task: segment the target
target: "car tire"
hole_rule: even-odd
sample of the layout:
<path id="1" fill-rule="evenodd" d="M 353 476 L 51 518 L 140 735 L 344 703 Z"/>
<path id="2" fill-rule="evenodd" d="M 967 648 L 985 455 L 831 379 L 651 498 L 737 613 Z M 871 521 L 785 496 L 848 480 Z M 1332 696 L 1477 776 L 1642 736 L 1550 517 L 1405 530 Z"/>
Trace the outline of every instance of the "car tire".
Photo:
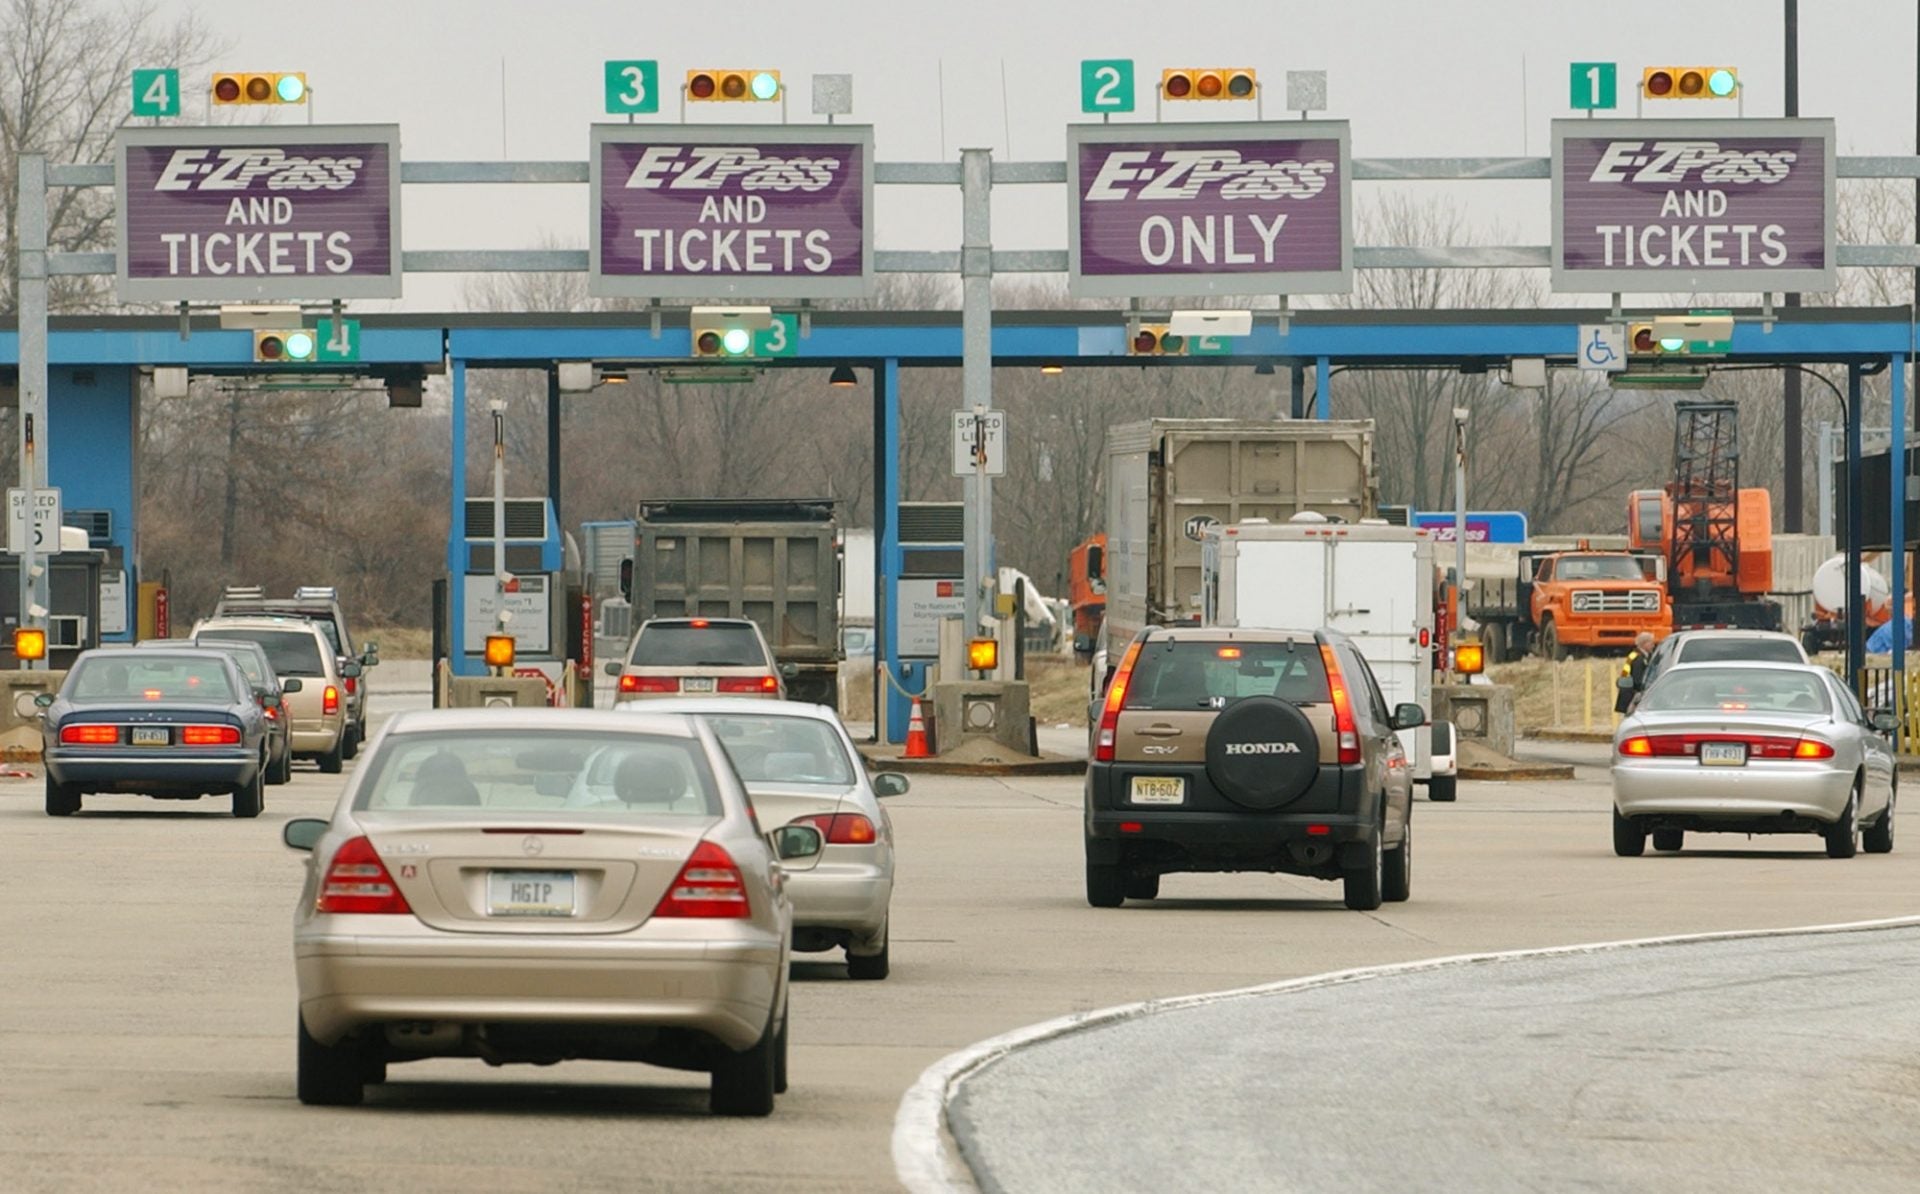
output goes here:
<path id="1" fill-rule="evenodd" d="M 1897 788 L 1889 794 L 1889 802 L 1880 817 L 1862 832 L 1862 846 L 1865 852 L 1873 854 L 1891 853 L 1894 845 L 1894 821 L 1897 802 Z"/>
<path id="2" fill-rule="evenodd" d="M 789 1043 L 790 1005 L 788 1012 L 782 1015 L 778 1039 L 775 1048 L 775 1074 L 774 1091 L 776 1095 L 786 1093 L 789 1085 L 789 1059 L 788 1055 Z"/>
<path id="3" fill-rule="evenodd" d="M 366 1061 L 364 1051 L 357 1043 L 349 1040 L 330 1046 L 322 1045 L 313 1038 L 305 1027 L 303 1018 L 297 1015 L 298 1037 L 296 1084 L 299 1101 L 307 1105 L 343 1106 L 359 1104 L 363 1099 Z"/>
<path id="4" fill-rule="evenodd" d="M 49 773 L 46 779 L 45 810 L 48 816 L 68 816 L 80 810 L 81 796 L 77 785 L 57 783 Z"/>
<path id="5" fill-rule="evenodd" d="M 1126 877 L 1123 868 L 1116 864 L 1100 864 L 1090 860 L 1086 862 L 1085 875 L 1086 897 L 1090 906 L 1098 908 L 1116 908 L 1122 905 L 1126 897 Z"/>
<path id="6" fill-rule="evenodd" d="M 355 758 L 358 752 L 360 737 L 358 727 L 350 725 L 343 730 L 340 745 L 340 755 L 342 759 L 350 761 Z"/>
<path id="7" fill-rule="evenodd" d="M 1613 844 L 1615 855 L 1623 857 L 1637 857 L 1643 855 L 1646 847 L 1647 831 L 1631 818 L 1622 815 L 1616 806 L 1613 810 Z"/>
<path id="8" fill-rule="evenodd" d="M 266 767 L 264 763 L 256 770 L 251 780 L 245 786 L 235 789 L 232 798 L 232 815 L 237 818 L 254 818 L 259 816 L 264 806 L 264 794 Z"/>
<path id="9" fill-rule="evenodd" d="M 1152 900 L 1159 898 L 1160 875 L 1156 873 L 1136 873 L 1126 877 L 1123 884 L 1124 894 L 1127 899 Z"/>
<path id="10" fill-rule="evenodd" d="M 1402 842 L 1398 846 L 1384 850 L 1383 867 L 1382 897 L 1385 902 L 1404 902 L 1410 898 L 1412 839 L 1411 822 L 1410 817 L 1403 830 Z"/>
<path id="11" fill-rule="evenodd" d="M 1372 840 L 1368 863 L 1358 868 L 1343 868 L 1343 898 L 1347 908 L 1359 911 L 1372 911 L 1379 908 L 1383 900 L 1385 862 L 1382 832 L 1377 831 Z"/>
<path id="12" fill-rule="evenodd" d="M 1431 802 L 1455 802 L 1457 798 L 1457 776 L 1449 775 L 1445 776 L 1435 775 L 1430 778 L 1428 784 L 1428 797 Z"/>
<path id="13" fill-rule="evenodd" d="M 268 782 L 277 785 L 284 785 L 291 782 L 292 770 L 292 754 L 290 746 L 282 752 L 272 767 L 269 776 Z"/>
<path id="14" fill-rule="evenodd" d="M 870 981 L 887 979 L 890 969 L 889 951 L 890 947 L 890 933 L 888 928 L 883 927 L 879 952 L 874 954 L 860 955 L 848 950 L 847 963 L 849 978 L 857 980 Z"/>
<path id="15" fill-rule="evenodd" d="M 777 1081 L 777 1052 L 779 1032 L 771 1015 L 759 1042 L 743 1052 L 723 1051 L 713 1067 L 709 1102 L 711 1112 L 716 1115 L 746 1117 L 768 1116 L 773 1110 Z"/>
<path id="16" fill-rule="evenodd" d="M 1680 829 L 1662 828 L 1653 830 L 1651 835 L 1653 847 L 1656 851 L 1668 853 L 1680 851 L 1684 843 L 1684 831 Z"/>
<path id="17" fill-rule="evenodd" d="M 1831 858 L 1842 859 L 1854 857 L 1858 843 L 1858 813 L 1860 785 L 1858 780 L 1840 817 L 1823 832 L 1827 856 Z"/>
<path id="18" fill-rule="evenodd" d="M 335 742 L 334 748 L 317 756 L 317 761 L 320 771 L 325 774 L 340 774 L 343 769 L 344 752 L 343 751 L 344 739 Z"/>

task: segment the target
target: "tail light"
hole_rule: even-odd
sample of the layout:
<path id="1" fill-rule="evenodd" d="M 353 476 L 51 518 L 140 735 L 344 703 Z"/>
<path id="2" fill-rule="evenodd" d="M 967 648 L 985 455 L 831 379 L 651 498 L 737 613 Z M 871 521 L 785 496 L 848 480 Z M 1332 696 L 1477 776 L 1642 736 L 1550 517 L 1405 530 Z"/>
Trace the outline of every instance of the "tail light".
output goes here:
<path id="1" fill-rule="evenodd" d="M 1136 664 L 1142 645 L 1138 640 L 1129 646 L 1108 690 L 1097 737 L 1095 756 L 1096 761 L 1112 761 L 1115 756 L 1118 717 L 1123 707 L 1132 672 Z"/>
<path id="2" fill-rule="evenodd" d="M 181 727 L 180 740 L 183 745 L 195 746 L 218 745 L 235 745 L 241 741 L 241 732 L 237 727 L 220 725 L 189 725 Z"/>
<path id="3" fill-rule="evenodd" d="M 323 715 L 330 715 L 338 712 L 340 703 L 340 696 L 339 689 L 333 685 L 326 685 L 323 694 Z"/>
<path id="4" fill-rule="evenodd" d="M 1349 694 L 1333 648 L 1324 642 L 1320 647 L 1329 685 L 1331 702 L 1334 710 L 1337 745 L 1337 762 L 1342 765 L 1361 763 L 1361 752 Z"/>
<path id="5" fill-rule="evenodd" d="M 1619 752 L 1622 756 L 1642 757 L 1649 757 L 1654 753 L 1651 739 L 1647 736 L 1641 735 L 1627 738 L 1620 743 Z"/>
<path id="6" fill-rule="evenodd" d="M 1619 753 L 1624 757 L 1697 758 L 1702 744 L 1736 744 L 1745 746 L 1748 759 L 1783 760 L 1822 760 L 1834 758 L 1835 752 L 1833 745 L 1819 739 L 1770 735 L 1746 735 L 1721 733 L 1701 734 L 1677 734 L 1634 735 L 1620 742 Z"/>
<path id="7" fill-rule="evenodd" d="M 619 679 L 618 690 L 622 693 L 678 693 L 680 685 L 677 678 L 666 677 L 628 675 L 623 674 Z"/>
<path id="8" fill-rule="evenodd" d="M 412 911 L 368 838 L 361 836 L 348 840 L 334 856 L 321 885 L 316 910 L 321 913 L 364 914 L 406 914 Z"/>
<path id="9" fill-rule="evenodd" d="M 343 677 L 343 682 L 346 692 L 350 695 L 357 692 L 357 677 Z"/>
<path id="10" fill-rule="evenodd" d="M 656 917 L 719 918 L 749 919 L 750 911 L 742 874 L 724 848 L 710 841 L 701 840 L 653 912 Z"/>
<path id="11" fill-rule="evenodd" d="M 66 725 L 60 729 L 60 739 L 63 744 L 107 745 L 117 744 L 119 740 L 119 728 L 111 725 Z"/>
<path id="12" fill-rule="evenodd" d="M 835 813 L 831 814 L 818 814 L 795 819 L 792 824 L 813 827 L 820 832 L 824 841 L 831 844 L 873 844 L 877 839 L 877 830 L 873 822 L 861 813 Z"/>
<path id="13" fill-rule="evenodd" d="M 752 677 L 722 677 L 717 680 L 716 691 L 720 693 L 776 693 L 778 689 L 778 679 L 771 675 Z"/>
<path id="14" fill-rule="evenodd" d="M 262 714 L 269 720 L 278 720 L 280 716 L 280 709 L 275 706 L 269 706 L 262 704 Z"/>

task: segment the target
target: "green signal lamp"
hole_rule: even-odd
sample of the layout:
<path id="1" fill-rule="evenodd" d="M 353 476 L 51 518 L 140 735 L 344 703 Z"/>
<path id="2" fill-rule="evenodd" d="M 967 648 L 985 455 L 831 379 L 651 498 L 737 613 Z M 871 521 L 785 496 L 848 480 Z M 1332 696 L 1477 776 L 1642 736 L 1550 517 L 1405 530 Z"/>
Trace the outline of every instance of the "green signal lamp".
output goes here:
<path id="1" fill-rule="evenodd" d="M 727 355 L 743 355 L 751 348 L 752 334 L 747 329 L 739 327 L 727 328 L 721 338 L 722 347 Z"/>
<path id="2" fill-rule="evenodd" d="M 282 103 L 299 103 L 305 98 L 307 89 L 303 76 L 296 74 L 282 74 L 278 79 L 275 85 L 278 98 Z"/>
<path id="3" fill-rule="evenodd" d="M 763 71 L 754 73 L 750 82 L 750 90 L 754 98 L 761 101 L 768 101 L 778 97 L 781 85 L 777 75 Z"/>

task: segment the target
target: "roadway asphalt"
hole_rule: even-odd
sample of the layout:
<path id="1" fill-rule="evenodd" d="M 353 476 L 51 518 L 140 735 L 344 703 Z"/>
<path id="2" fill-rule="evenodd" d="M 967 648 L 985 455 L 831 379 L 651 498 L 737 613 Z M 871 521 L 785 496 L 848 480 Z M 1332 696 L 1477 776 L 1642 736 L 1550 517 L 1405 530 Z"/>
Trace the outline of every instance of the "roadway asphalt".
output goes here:
<path id="1" fill-rule="evenodd" d="M 360 1191 L 372 1185 L 416 1190 L 896 1190 L 890 1139 L 897 1102 L 928 1065 L 974 1042 L 1075 1011 L 1371 965 L 1462 953 L 1685 932 L 1831 922 L 1920 912 L 1920 848 L 1840 862 L 1825 859 L 1814 839 L 1718 843 L 1713 851 L 1625 860 L 1611 856 L 1605 782 L 1462 784 L 1457 805 L 1416 805 L 1419 850 L 1413 900 L 1369 915 L 1344 910 L 1336 884 L 1263 876 L 1170 876 L 1157 903 L 1094 911 L 1083 902 L 1079 779 L 924 777 L 891 805 L 900 855 L 892 978 L 852 984 L 840 962 L 809 958 L 795 968 L 792 1090 L 768 1121 L 717 1121 L 704 1112 L 703 1077 L 636 1066 L 585 1063 L 540 1069 L 443 1060 L 403 1067 L 359 1109 L 302 1108 L 293 1097 L 294 991 L 289 934 L 301 860 L 278 844 L 287 817 L 329 813 L 340 783 L 302 764 L 292 785 L 270 789 L 259 821 L 232 820 L 224 803 L 92 797 L 79 817 L 45 818 L 40 780 L 0 780 L 0 947 L 0 1188 L 14 1191 Z M 426 702 L 385 665 L 373 675 L 374 712 Z"/>
<path id="2" fill-rule="evenodd" d="M 1023 1048 L 964 1080 L 950 1108 L 951 1129 L 983 1190 L 1105 1194 L 1121 1190 L 1475 1191 L 1844 1189 L 1860 1194 L 1914 1190 L 1920 1159 L 1920 929 L 1712 942 L 1473 963 L 1238 999 L 1113 1022 Z"/>

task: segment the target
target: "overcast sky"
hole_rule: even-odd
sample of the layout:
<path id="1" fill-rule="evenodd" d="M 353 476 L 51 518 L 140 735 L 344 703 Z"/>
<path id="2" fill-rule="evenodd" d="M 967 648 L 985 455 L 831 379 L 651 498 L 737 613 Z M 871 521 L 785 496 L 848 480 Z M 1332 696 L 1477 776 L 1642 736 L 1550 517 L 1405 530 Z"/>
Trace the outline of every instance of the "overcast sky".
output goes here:
<path id="1" fill-rule="evenodd" d="M 1190 2 L 1028 0 L 741 2 L 512 0 L 327 0 L 312 6 L 261 5 L 257 0 L 176 0 L 168 9 L 197 12 L 228 43 L 216 69 L 307 71 L 319 123 L 398 122 L 406 160 L 586 160 L 589 124 L 604 119 L 602 64 L 608 58 L 657 59 L 668 84 L 697 67 L 779 69 L 790 89 L 789 121 L 812 122 L 809 77 L 816 72 L 854 75 L 854 122 L 873 124 L 879 161 L 953 160 L 961 147 L 990 147 L 998 159 L 1057 160 L 1064 156 L 1064 126 L 1079 119 L 1080 59 L 1133 58 L 1141 90 L 1135 120 L 1153 120 L 1151 83 L 1162 67 L 1252 66 L 1272 96 L 1283 97 L 1286 69 L 1329 71 L 1329 117 L 1350 119 L 1355 157 L 1546 155 L 1550 120 L 1568 116 L 1570 61 L 1617 61 L 1625 116 L 1643 64 L 1727 64 L 1739 69 L 1748 116 L 1783 113 L 1783 0 L 1291 0 Z M 1800 6 L 1800 112 L 1837 119 L 1840 154 L 1914 153 L 1916 5 L 1910 0 L 1805 0 Z M 529 248 L 546 239 L 584 248 L 588 211 L 585 186 L 465 188 L 406 187 L 403 236 L 406 249 Z M 881 249 L 954 249 L 960 237 L 957 188 L 885 187 L 877 191 L 876 244 Z M 1546 243 L 1546 182 L 1424 187 L 1466 205 L 1478 223 L 1502 225 L 1510 242 Z M 998 190 L 993 237 L 999 248 L 1065 248 L 1066 196 L 1058 185 Z M 460 305 L 455 279 L 412 274 L 403 307 L 440 311 Z M 778 120 L 777 105 L 695 105 L 698 122 Z M 1251 105 L 1187 103 L 1167 120 L 1252 115 Z M 1730 103 L 1667 104 L 1666 115 L 1732 115 Z M 289 108 L 273 117 L 299 123 L 305 114 Z M 1361 184 L 1362 206 L 1382 184 Z"/>

